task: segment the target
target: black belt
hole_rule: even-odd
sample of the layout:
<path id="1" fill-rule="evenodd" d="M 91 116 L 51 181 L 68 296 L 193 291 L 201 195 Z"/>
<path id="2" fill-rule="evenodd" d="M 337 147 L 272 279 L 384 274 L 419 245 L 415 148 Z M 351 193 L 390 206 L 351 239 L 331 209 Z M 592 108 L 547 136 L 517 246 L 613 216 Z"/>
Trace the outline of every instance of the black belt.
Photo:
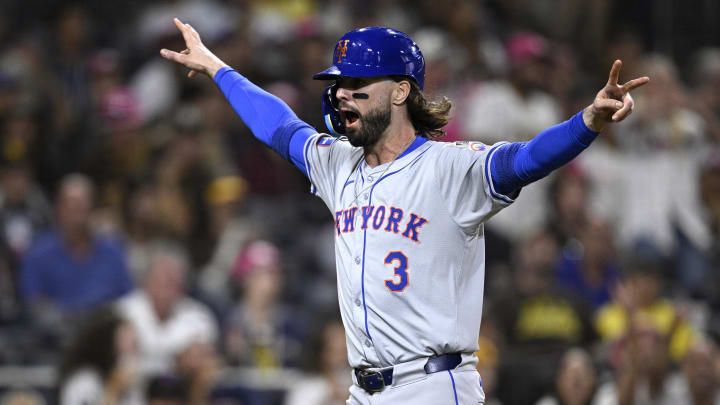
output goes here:
<path id="1" fill-rule="evenodd" d="M 393 380 L 393 367 L 378 371 L 373 371 L 365 369 L 355 369 L 354 372 L 359 386 L 369 393 L 377 392 L 382 390 L 387 386 L 391 385 Z M 429 358 L 424 367 L 425 373 L 430 374 L 453 369 L 461 363 L 462 359 L 460 353 L 453 353 Z"/>

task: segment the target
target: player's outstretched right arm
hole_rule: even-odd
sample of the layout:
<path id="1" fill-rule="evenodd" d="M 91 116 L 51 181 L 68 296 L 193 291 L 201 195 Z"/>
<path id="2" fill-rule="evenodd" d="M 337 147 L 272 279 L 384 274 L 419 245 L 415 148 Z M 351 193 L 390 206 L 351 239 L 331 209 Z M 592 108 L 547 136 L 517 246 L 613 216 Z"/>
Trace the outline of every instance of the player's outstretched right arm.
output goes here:
<path id="1" fill-rule="evenodd" d="M 231 68 L 216 56 L 203 44 L 197 31 L 189 24 L 183 23 L 177 18 L 173 21 L 183 35 L 187 48 L 181 52 L 175 52 L 165 49 L 160 51 L 162 57 L 183 65 L 191 69 L 187 76 L 191 78 L 200 73 L 205 74 L 214 80 L 234 109 L 257 138 L 282 156 L 296 165 L 301 171 L 306 172 L 305 159 L 302 152 L 303 147 L 308 138 L 317 133 L 315 129 L 299 119 L 291 109 L 280 99 L 264 91 Z"/>
<path id="2" fill-rule="evenodd" d="M 618 79 L 622 62 L 616 59 L 611 69 L 607 83 L 597 94 L 592 104 L 565 122 L 547 129 L 528 142 L 507 144 L 499 147 L 491 167 L 494 188 L 501 194 L 508 195 L 517 193 L 520 188 L 546 176 L 552 171 L 569 162 L 589 146 L 607 124 L 622 121 L 630 115 L 634 106 L 634 101 L 630 95 L 630 91 L 646 84 L 651 80 L 647 77 L 636 78 L 620 85 Z"/>

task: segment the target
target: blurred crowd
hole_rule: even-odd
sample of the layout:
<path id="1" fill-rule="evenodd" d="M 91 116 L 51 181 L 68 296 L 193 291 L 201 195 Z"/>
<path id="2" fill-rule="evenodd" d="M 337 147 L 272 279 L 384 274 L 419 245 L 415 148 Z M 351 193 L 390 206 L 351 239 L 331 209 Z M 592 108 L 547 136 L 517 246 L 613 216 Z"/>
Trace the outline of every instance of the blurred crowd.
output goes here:
<path id="1" fill-rule="evenodd" d="M 621 81 L 647 74 L 652 82 L 635 93 L 635 113 L 622 124 L 610 126 L 587 151 L 560 171 L 522 190 L 520 199 L 486 224 L 487 252 L 485 306 L 477 356 L 488 405 L 720 404 L 720 99 L 720 7 L 713 2 L 623 1 L 421 0 L 184 0 L 101 2 L 4 0 L 0 21 L 0 404 L 165 404 L 320 405 L 343 404 L 351 383 L 336 295 L 332 219 L 301 173 L 256 141 L 208 78 L 186 79 L 187 71 L 158 57 L 159 48 L 184 49 L 171 17 L 192 23 L 212 51 L 255 83 L 284 100 L 302 119 L 324 132 L 319 99 L 325 84 L 310 77 L 330 65 L 334 41 L 351 28 L 384 24 L 408 33 L 417 41 L 427 61 L 426 91 L 431 99 L 447 95 L 454 103 L 446 141 L 525 141 L 588 105 L 605 82 L 612 60 L 623 59 Z M 3 386 L 3 368 L 52 366 L 55 383 L 41 388 L 28 381 Z"/>

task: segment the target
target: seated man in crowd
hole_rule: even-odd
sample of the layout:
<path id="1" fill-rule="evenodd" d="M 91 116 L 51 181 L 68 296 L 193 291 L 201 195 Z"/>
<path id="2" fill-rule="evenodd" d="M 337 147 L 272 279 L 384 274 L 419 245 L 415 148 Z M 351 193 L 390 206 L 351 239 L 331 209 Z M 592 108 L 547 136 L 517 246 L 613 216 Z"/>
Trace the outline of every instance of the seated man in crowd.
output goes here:
<path id="1" fill-rule="evenodd" d="M 148 268 L 144 278 L 142 288 L 123 298 L 117 303 L 120 314 L 134 326 L 138 333 L 140 350 L 143 357 L 143 372 L 147 375 L 172 374 L 176 359 L 184 350 L 196 343 L 207 343 L 212 348 L 218 338 L 218 326 L 209 308 L 184 294 L 185 277 L 188 270 L 188 262 L 185 252 L 178 247 L 165 244 L 159 244 L 151 249 Z"/>
<path id="2" fill-rule="evenodd" d="M 121 244 L 108 238 L 93 234 L 90 221 L 93 207 L 93 185 L 87 177 L 79 174 L 72 174 L 62 180 L 57 197 L 56 206 L 56 228 L 36 240 L 22 260 L 20 279 L 21 292 L 24 299 L 36 315 L 40 315 L 38 309 L 57 308 L 64 312 L 75 313 L 94 308 L 103 303 L 119 297 L 131 290 L 132 286 L 126 267 L 126 254 Z"/>

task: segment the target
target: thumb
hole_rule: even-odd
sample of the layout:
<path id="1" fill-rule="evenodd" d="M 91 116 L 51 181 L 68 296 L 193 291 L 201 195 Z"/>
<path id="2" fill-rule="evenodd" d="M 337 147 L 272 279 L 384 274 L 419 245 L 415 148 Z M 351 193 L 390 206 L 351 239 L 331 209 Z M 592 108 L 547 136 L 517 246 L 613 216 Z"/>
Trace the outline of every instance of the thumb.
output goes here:
<path id="1" fill-rule="evenodd" d="M 185 64 L 185 55 L 182 54 L 177 52 L 171 51 L 167 49 L 161 49 L 160 53 L 163 58 L 173 61 L 178 63 Z"/>

